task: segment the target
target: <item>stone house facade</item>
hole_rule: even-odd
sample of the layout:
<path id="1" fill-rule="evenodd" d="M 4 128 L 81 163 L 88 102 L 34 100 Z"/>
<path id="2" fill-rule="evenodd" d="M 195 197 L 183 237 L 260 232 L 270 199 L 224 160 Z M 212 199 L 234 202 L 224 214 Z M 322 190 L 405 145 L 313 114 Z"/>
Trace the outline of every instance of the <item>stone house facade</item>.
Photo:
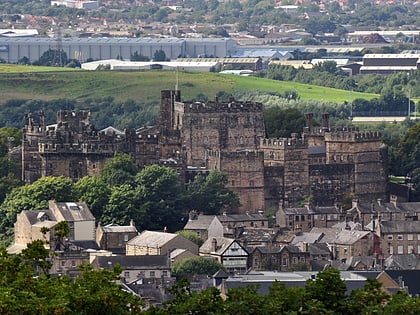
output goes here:
<path id="1" fill-rule="evenodd" d="M 110 251 L 114 254 L 125 254 L 126 246 L 127 242 L 139 234 L 135 226 L 133 221 L 131 221 L 129 226 L 121 226 L 117 224 L 111 224 L 103 226 L 99 223 L 96 229 L 96 241 L 101 249 Z"/>
<path id="2" fill-rule="evenodd" d="M 380 227 L 381 247 L 385 258 L 391 255 L 413 254 L 420 255 L 420 225 L 418 221 L 384 221 L 380 223 Z"/>
<path id="3" fill-rule="evenodd" d="M 194 170 L 207 172 L 216 169 L 226 173 L 229 180 L 227 186 L 239 194 L 241 203 L 240 212 L 257 212 L 272 208 L 295 206 L 311 195 L 318 206 L 330 206 L 342 200 L 346 194 L 353 194 L 362 201 L 368 201 L 386 198 L 387 170 L 387 148 L 381 144 L 378 132 L 361 132 L 355 128 L 329 128 L 329 114 L 322 115 L 322 127 L 313 127 L 313 114 L 306 114 L 307 123 L 301 135 L 293 134 L 288 138 L 274 139 L 265 137 L 264 109 L 262 103 L 238 101 L 232 98 L 227 101 L 189 102 L 182 102 L 180 90 L 163 90 L 161 94 L 161 103 L 158 124 L 152 127 L 119 131 L 114 128 L 97 130 L 90 121 L 90 112 L 59 111 L 56 125 L 47 125 L 43 113 L 36 119 L 34 114 L 26 114 L 22 150 L 22 176 L 25 182 L 30 183 L 42 176 L 53 175 L 63 175 L 77 180 L 84 176 L 98 174 L 106 161 L 117 152 L 131 153 L 139 167 L 154 164 L 161 164 L 176 168 L 182 182 L 187 182 L 187 176 L 194 177 Z"/>

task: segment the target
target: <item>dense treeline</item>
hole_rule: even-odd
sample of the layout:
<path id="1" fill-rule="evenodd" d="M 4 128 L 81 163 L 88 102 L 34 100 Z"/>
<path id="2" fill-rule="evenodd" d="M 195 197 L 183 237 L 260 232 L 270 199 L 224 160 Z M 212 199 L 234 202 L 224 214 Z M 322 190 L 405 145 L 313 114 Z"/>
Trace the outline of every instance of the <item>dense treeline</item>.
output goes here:
<path id="1" fill-rule="evenodd" d="M 191 314 L 216 314 L 220 315 L 239 314 L 261 315 L 282 314 L 296 314 L 317 315 L 321 314 L 350 315 L 358 314 L 362 315 L 373 314 L 383 315 L 412 314 L 420 314 L 420 298 L 410 297 L 407 293 L 400 291 L 392 296 L 383 291 L 379 282 L 375 279 L 368 279 L 364 288 L 354 290 L 348 294 L 345 282 L 340 277 L 340 271 L 330 268 L 317 274 L 316 279 L 307 280 L 305 287 L 286 287 L 282 282 L 274 282 L 267 295 L 259 294 L 257 286 L 248 286 L 229 289 L 226 293 L 222 294 L 218 289 L 213 288 L 199 292 L 195 292 L 190 289 L 187 281 L 181 281 L 170 290 L 174 298 L 166 302 L 163 308 L 152 308 L 144 312 L 148 314 L 176 315 Z"/>
<path id="2" fill-rule="evenodd" d="M 127 226 L 132 218 L 138 229 L 167 230 L 173 232 L 182 228 L 185 224 L 186 216 L 190 210 L 197 210 L 207 214 L 218 214 L 227 209 L 234 209 L 240 206 L 237 194 L 226 188 L 227 180 L 226 174 L 214 170 L 206 177 L 198 175 L 184 187 L 180 184 L 178 175 L 173 169 L 165 166 L 153 165 L 138 169 L 129 155 L 123 154 L 116 154 L 116 156 L 108 161 L 99 177 L 84 177 L 74 183 L 71 179 L 64 177 L 43 177 L 31 184 L 17 187 L 6 193 L 4 200 L 0 205 L 0 233 L 9 238 L 12 234 L 12 230 L 17 214 L 24 210 L 37 210 L 48 209 L 48 200 L 55 200 L 59 202 L 78 201 L 86 202 L 97 221 L 104 224 L 115 223 Z"/>

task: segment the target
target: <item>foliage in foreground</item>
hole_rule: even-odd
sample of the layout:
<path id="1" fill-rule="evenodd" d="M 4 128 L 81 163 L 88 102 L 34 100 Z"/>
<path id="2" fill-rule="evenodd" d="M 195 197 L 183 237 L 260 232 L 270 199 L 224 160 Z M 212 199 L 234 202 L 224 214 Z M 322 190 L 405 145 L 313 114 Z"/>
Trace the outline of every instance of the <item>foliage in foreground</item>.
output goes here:
<path id="1" fill-rule="evenodd" d="M 318 274 L 315 280 L 308 280 L 305 287 L 286 287 L 284 283 L 274 282 L 267 295 L 260 294 L 256 285 L 230 289 L 225 295 L 215 288 L 197 292 L 191 290 L 188 281 L 183 280 L 170 289 L 173 299 L 166 302 L 163 308 L 152 308 L 144 312 L 148 314 L 174 315 L 189 314 L 216 314 L 220 315 L 239 314 L 262 314 L 266 315 L 283 314 L 328 315 L 379 314 L 383 315 L 406 314 L 420 314 L 420 298 L 409 297 L 407 293 L 401 291 L 391 297 L 381 289 L 381 284 L 375 279 L 368 279 L 364 288 L 354 290 L 348 295 L 345 283 L 340 277 L 340 272 L 332 267 Z"/>
<path id="2" fill-rule="evenodd" d="M 67 276 L 50 277 L 47 272 L 50 263 L 47 260 L 48 252 L 43 246 L 43 241 L 37 241 L 32 243 L 19 255 L 8 254 L 5 249 L 0 249 L 0 313 L 6 315 L 25 314 L 55 314 L 59 315 L 76 314 L 117 314 L 121 315 L 128 314 L 137 314 L 141 313 L 142 300 L 138 297 L 122 290 L 116 282 L 121 271 L 118 267 L 111 271 L 103 270 L 95 271 L 89 266 L 82 267 L 82 272 L 80 276 L 74 279 Z"/>

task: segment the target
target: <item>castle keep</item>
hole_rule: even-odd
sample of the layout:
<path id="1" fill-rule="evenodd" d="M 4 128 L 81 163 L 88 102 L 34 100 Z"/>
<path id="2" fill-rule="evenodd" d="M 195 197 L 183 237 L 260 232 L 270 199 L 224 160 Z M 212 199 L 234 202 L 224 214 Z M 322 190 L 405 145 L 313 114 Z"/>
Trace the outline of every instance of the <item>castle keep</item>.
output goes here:
<path id="1" fill-rule="evenodd" d="M 378 198 L 386 199 L 387 169 L 387 147 L 381 144 L 380 135 L 375 132 L 361 132 L 355 128 L 330 128 L 328 114 L 323 114 L 321 127 L 313 127 L 313 114 L 306 114 L 307 123 L 301 135 L 293 134 L 288 138 L 274 139 L 266 138 L 262 104 L 253 102 L 238 102 L 232 98 L 222 103 L 218 99 L 208 102 L 182 102 L 180 91 L 161 91 L 161 106 L 157 126 L 121 131 L 111 127 L 98 131 L 91 122 L 89 112 L 60 111 L 57 116 L 57 124 L 47 126 L 41 112 L 36 120 L 32 114 L 26 115 L 22 151 L 22 177 L 26 183 L 30 183 L 42 176 L 64 175 L 77 180 L 84 176 L 98 174 L 107 160 L 116 152 L 130 153 L 139 167 L 154 164 L 161 164 L 176 168 L 182 180 L 187 181 L 197 172 L 205 172 L 217 169 L 228 174 L 229 181 L 228 186 L 239 194 L 242 205 L 240 211 L 255 211 L 294 205 L 310 197 L 319 205 L 329 206 L 341 201 L 345 195 L 355 195 L 359 200 L 369 202 Z"/>

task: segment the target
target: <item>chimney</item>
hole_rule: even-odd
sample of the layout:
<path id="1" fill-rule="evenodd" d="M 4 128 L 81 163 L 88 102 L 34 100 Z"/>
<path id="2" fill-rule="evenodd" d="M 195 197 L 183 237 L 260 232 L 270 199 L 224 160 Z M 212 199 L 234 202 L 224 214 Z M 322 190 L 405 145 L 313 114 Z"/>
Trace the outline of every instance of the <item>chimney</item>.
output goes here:
<path id="1" fill-rule="evenodd" d="M 217 250 L 217 242 L 216 238 L 213 238 L 212 241 L 211 251 L 214 252 L 218 251 Z"/>
<path id="2" fill-rule="evenodd" d="M 198 215 L 197 211 L 193 210 L 189 212 L 189 218 L 190 222 L 192 220 L 196 220 L 198 219 Z"/>
<path id="3" fill-rule="evenodd" d="M 397 207 L 397 196 L 395 195 L 391 195 L 390 198 L 390 203 L 394 205 L 394 207 Z"/>
<path id="4" fill-rule="evenodd" d="M 329 129 L 329 115 L 328 113 L 324 113 L 323 115 L 322 113 L 322 128 L 324 131 L 328 131 Z"/>
<path id="5" fill-rule="evenodd" d="M 306 122 L 306 126 L 308 131 L 311 131 L 313 126 L 313 113 L 307 113 L 305 114 Z"/>

